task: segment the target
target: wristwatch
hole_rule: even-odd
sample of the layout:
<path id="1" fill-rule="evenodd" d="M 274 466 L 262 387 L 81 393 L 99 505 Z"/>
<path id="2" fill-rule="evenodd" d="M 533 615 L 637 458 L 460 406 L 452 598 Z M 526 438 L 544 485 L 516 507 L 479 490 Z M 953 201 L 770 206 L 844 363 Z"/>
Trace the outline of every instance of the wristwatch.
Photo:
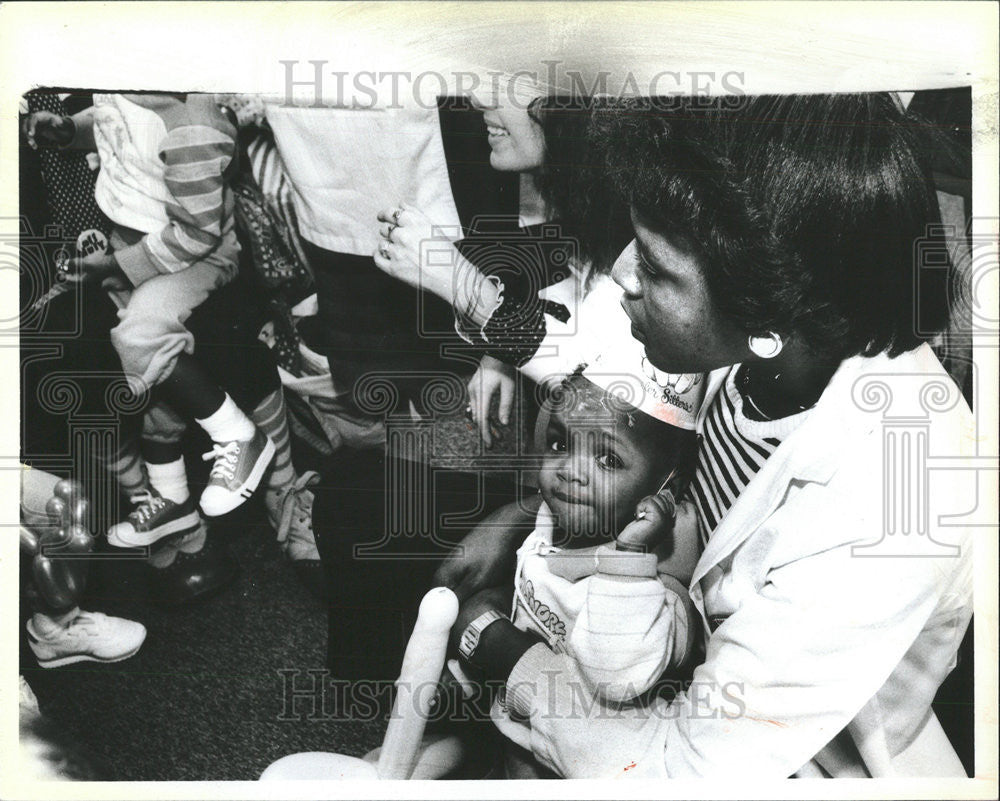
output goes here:
<path id="1" fill-rule="evenodd" d="M 463 632 L 460 637 L 458 648 L 459 653 L 465 661 L 475 666 L 474 658 L 483 631 L 489 626 L 498 621 L 508 619 L 494 608 L 485 612 L 472 621 Z"/>

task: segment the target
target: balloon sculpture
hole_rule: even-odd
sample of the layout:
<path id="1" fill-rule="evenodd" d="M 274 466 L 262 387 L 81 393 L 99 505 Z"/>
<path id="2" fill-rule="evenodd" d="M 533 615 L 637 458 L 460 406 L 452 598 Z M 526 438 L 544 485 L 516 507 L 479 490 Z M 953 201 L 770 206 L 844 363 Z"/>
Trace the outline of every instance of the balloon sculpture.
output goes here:
<path id="1" fill-rule="evenodd" d="M 335 753 L 309 752 L 289 755 L 271 764 L 260 777 L 266 781 L 292 779 L 392 779 L 431 778 L 419 763 L 433 763 L 432 773 L 440 775 L 458 767 L 460 751 L 449 737 L 422 751 L 423 734 L 435 700 L 437 687 L 445 662 L 448 634 L 458 615 L 459 601 L 451 589 L 439 587 L 429 591 L 421 602 L 414 630 L 407 644 L 399 677 L 396 682 L 397 694 L 382 747 L 365 759 Z"/>
<path id="2" fill-rule="evenodd" d="M 47 524 L 30 528 L 20 525 L 20 547 L 32 560 L 32 572 L 36 591 L 48 606 L 54 609 L 70 609 L 76 605 L 85 588 L 87 568 L 85 556 L 93 550 L 94 540 L 87 527 L 89 504 L 78 481 L 62 480 L 55 484 L 54 493 L 46 504 Z"/>

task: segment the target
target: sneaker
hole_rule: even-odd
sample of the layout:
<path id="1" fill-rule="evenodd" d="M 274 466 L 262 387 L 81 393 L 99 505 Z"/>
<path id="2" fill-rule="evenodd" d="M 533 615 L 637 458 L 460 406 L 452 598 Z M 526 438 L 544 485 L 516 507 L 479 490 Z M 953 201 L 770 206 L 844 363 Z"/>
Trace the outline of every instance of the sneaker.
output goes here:
<path id="1" fill-rule="evenodd" d="M 26 681 L 23 675 L 19 675 L 19 717 L 22 719 L 40 716 L 40 711 L 37 699 L 33 691 Z"/>
<path id="2" fill-rule="evenodd" d="M 267 498 L 268 510 L 272 525 L 276 528 L 278 541 L 289 558 L 294 562 L 302 560 L 320 560 L 312 527 L 312 508 L 315 494 L 307 487 L 313 486 L 320 481 L 319 474 L 314 471 L 307 471 L 296 479 L 293 484 Z"/>
<path id="3" fill-rule="evenodd" d="M 214 444 L 213 450 L 203 455 L 205 461 L 215 459 L 207 486 L 201 497 L 200 503 L 203 513 L 210 517 L 217 517 L 232 511 L 252 496 L 275 453 L 274 443 L 259 428 L 250 441 L 235 441 Z"/>
<path id="4" fill-rule="evenodd" d="M 150 545 L 165 537 L 194 530 L 199 525 L 200 519 L 191 498 L 180 504 L 163 497 L 153 490 L 147 490 L 132 497 L 132 502 L 139 504 L 126 520 L 111 527 L 108 532 L 108 542 L 114 547 L 140 547 Z"/>
<path id="5" fill-rule="evenodd" d="M 146 636 L 146 629 L 142 624 L 126 619 L 108 616 L 101 613 L 82 612 L 65 627 L 57 626 L 44 635 L 36 630 L 31 619 L 27 622 L 28 642 L 41 668 L 53 668 L 84 661 L 111 663 L 129 658 L 137 653 Z"/>
<path id="6" fill-rule="evenodd" d="M 278 534 L 278 540 L 297 574 L 300 581 L 313 596 L 324 601 L 328 596 L 325 574 L 323 570 L 312 527 L 312 512 L 314 493 L 307 488 L 318 483 L 319 475 L 313 471 L 307 471 L 275 499 L 278 522 L 275 526 Z M 269 513 L 272 514 L 272 504 L 268 503 Z"/>

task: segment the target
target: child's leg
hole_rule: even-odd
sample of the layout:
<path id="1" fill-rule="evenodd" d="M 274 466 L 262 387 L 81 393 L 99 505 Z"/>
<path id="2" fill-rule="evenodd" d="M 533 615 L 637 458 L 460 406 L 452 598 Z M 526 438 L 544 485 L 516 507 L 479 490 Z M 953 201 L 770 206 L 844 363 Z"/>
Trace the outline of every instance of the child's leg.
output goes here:
<path id="1" fill-rule="evenodd" d="M 199 525 L 200 518 L 190 497 L 180 441 L 187 426 L 168 406 L 158 402 L 148 410 L 143 420 L 141 455 L 133 439 L 128 457 L 135 460 L 139 468 L 145 467 L 143 484 L 128 493 L 136 506 L 127 519 L 111 527 L 108 533 L 109 544 L 119 547 L 138 547 L 150 545 L 165 537 L 192 531 Z M 141 472 L 133 467 L 131 473 Z"/>
<path id="2" fill-rule="evenodd" d="M 84 661 L 116 662 L 133 655 L 143 642 L 146 632 L 142 625 L 129 620 L 81 611 L 78 604 L 83 584 L 82 580 L 70 581 L 64 573 L 44 571 L 40 576 L 36 571 L 39 554 L 25 554 L 22 560 L 22 581 L 30 587 L 32 615 L 26 625 L 29 646 L 43 669 Z M 50 519 L 46 506 L 54 494 L 59 478 L 40 470 L 25 468 L 22 473 L 21 492 L 21 523 L 33 530 L 40 531 L 59 524 Z M 85 521 L 72 512 L 68 523 L 80 525 Z"/>
<path id="3" fill-rule="evenodd" d="M 229 278 L 217 265 L 202 262 L 179 273 L 158 276 L 147 281 L 134 290 L 119 315 L 120 323 L 112 331 L 112 339 L 131 383 L 146 387 L 157 385 L 170 405 L 184 417 L 196 419 L 216 444 L 209 458 L 215 459 L 209 483 L 201 499 L 201 507 L 209 517 L 225 514 L 243 503 L 256 488 L 274 452 L 273 444 L 216 384 L 212 377 L 193 357 L 194 337 L 184 324 L 193 310 Z"/>
<path id="4" fill-rule="evenodd" d="M 131 498 L 148 489 L 149 485 L 149 477 L 139 449 L 139 443 L 137 437 L 129 436 L 120 441 L 117 451 L 102 458 L 105 470 L 116 480 L 120 490 L 126 497 Z"/>
<path id="5" fill-rule="evenodd" d="M 252 418 L 256 424 L 275 444 L 276 452 L 274 461 L 266 478 L 267 484 L 265 503 L 269 520 L 290 559 L 296 563 L 313 562 L 318 566 L 319 557 L 312 528 L 312 507 L 314 496 L 310 488 L 320 479 L 315 472 L 309 471 L 300 476 L 296 472 L 292 459 L 290 438 L 283 392 L 280 386 L 260 401 L 252 413 Z M 310 585 L 321 582 L 322 576 L 318 574 Z"/>

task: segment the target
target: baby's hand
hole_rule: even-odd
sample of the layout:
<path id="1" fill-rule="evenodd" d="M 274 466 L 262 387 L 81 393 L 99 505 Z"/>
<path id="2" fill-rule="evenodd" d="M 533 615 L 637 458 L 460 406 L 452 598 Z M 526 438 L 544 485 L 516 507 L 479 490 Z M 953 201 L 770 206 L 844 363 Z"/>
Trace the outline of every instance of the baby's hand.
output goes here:
<path id="1" fill-rule="evenodd" d="M 66 279 L 71 282 L 78 283 L 93 280 L 103 280 L 113 277 L 125 278 L 114 254 L 107 254 L 97 252 L 84 257 L 76 257 L 69 260 L 65 266 Z"/>
<path id="2" fill-rule="evenodd" d="M 59 146 L 66 146 L 72 141 L 75 128 L 71 119 L 46 111 L 39 111 L 33 113 L 24 120 L 22 129 L 29 146 L 35 150 L 40 145 L 44 147 Z"/>
<path id="3" fill-rule="evenodd" d="M 669 490 L 664 490 L 659 493 L 643 498 L 637 505 L 635 519 L 625 527 L 616 540 L 616 550 L 645 553 L 651 551 L 662 540 L 672 532 L 674 526 L 676 505 L 673 495 Z"/>

